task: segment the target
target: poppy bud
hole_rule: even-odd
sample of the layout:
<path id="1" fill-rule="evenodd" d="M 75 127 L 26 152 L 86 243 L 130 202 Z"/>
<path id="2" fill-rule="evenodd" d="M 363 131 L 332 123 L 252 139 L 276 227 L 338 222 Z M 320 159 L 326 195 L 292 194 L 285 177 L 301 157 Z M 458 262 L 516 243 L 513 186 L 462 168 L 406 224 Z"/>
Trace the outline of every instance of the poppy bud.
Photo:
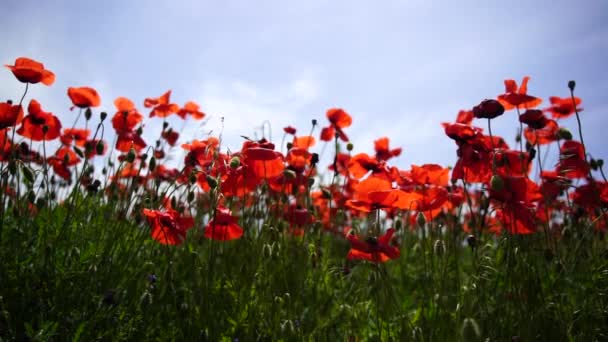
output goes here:
<path id="1" fill-rule="evenodd" d="M 312 125 L 315 126 L 317 125 L 317 120 L 316 119 L 312 119 Z"/>
<path id="2" fill-rule="evenodd" d="M 473 113 L 476 118 L 485 118 L 490 119 L 494 118 L 503 114 L 505 109 L 501 103 L 496 100 L 490 99 L 486 99 L 478 105 L 473 108 Z"/>
<path id="3" fill-rule="evenodd" d="M 143 134 L 143 129 L 141 126 L 137 128 L 136 133 L 138 136 L 141 136 L 142 132 Z"/>
<path id="4" fill-rule="evenodd" d="M 92 115 L 92 111 L 88 106 L 85 111 L 85 115 L 84 115 L 86 120 L 89 121 L 91 119 Z"/>
<path id="5" fill-rule="evenodd" d="M 288 150 L 292 149 L 293 145 L 293 143 L 289 142 L 286 144 L 287 150 Z"/>
<path id="6" fill-rule="evenodd" d="M 311 163 L 313 166 L 317 164 L 319 161 L 319 155 L 316 153 L 312 153 L 311 158 Z"/>
<path id="7" fill-rule="evenodd" d="M 17 170 L 17 165 L 15 161 L 13 160 L 11 160 L 8 165 L 8 168 L 9 172 L 11 175 L 15 175 Z"/>
<path id="8" fill-rule="evenodd" d="M 308 187 L 312 187 L 313 184 L 314 186 L 315 179 L 311 177 L 309 178 L 308 179 Z"/>
<path id="9" fill-rule="evenodd" d="M 98 141 L 98 143 L 96 145 L 96 151 L 97 155 L 103 155 L 104 151 L 104 147 L 105 147 L 103 142 L 102 141 Z"/>
<path id="10" fill-rule="evenodd" d="M 403 224 L 401 220 L 396 220 L 394 223 L 394 227 L 396 231 L 402 230 L 401 229 Z"/>
<path id="11" fill-rule="evenodd" d="M 568 88 L 572 91 L 574 91 L 576 84 L 577 83 L 573 80 L 570 80 L 568 83 Z"/>
<path id="12" fill-rule="evenodd" d="M 156 167 L 156 159 L 153 155 L 153 157 L 151 157 L 151 160 L 150 158 L 148 169 L 153 172 Z"/>
<path id="13" fill-rule="evenodd" d="M 148 156 L 147 153 L 144 153 L 140 155 L 140 158 L 142 162 L 145 162 L 146 161 Z"/>
<path id="14" fill-rule="evenodd" d="M 419 212 L 417 216 L 417 217 L 416 221 L 419 227 L 424 227 L 426 223 L 426 218 L 422 212 Z"/>
<path id="15" fill-rule="evenodd" d="M 559 129 L 557 133 L 557 137 L 560 139 L 567 140 L 572 140 L 572 136 L 571 132 L 567 129 L 562 127 L 562 128 Z"/>
<path id="16" fill-rule="evenodd" d="M 188 194 L 187 198 L 188 202 L 192 202 L 194 199 L 195 195 L 194 191 L 190 191 Z"/>
<path id="17" fill-rule="evenodd" d="M 604 163 L 603 159 L 598 159 L 597 162 L 598 167 L 601 168 L 602 168 Z"/>
<path id="18" fill-rule="evenodd" d="M 283 172 L 284 175 L 287 180 L 294 180 L 296 178 L 296 174 L 293 170 L 287 169 L 286 168 Z"/>
<path id="19" fill-rule="evenodd" d="M 352 142 L 348 142 L 346 147 L 349 152 L 353 150 L 354 146 Z"/>
<path id="20" fill-rule="evenodd" d="M 325 199 L 331 199 L 332 197 L 331 193 L 328 189 L 324 188 L 320 191 L 322 192 L 322 197 Z"/>
<path id="21" fill-rule="evenodd" d="M 237 156 L 235 156 L 231 158 L 230 163 L 230 167 L 233 169 L 235 169 L 239 167 L 240 165 L 240 158 Z"/>
<path id="22" fill-rule="evenodd" d="M 217 187 L 218 183 L 217 179 L 211 176 L 212 175 L 207 175 L 206 178 L 207 184 L 211 187 L 209 188 L 215 189 Z"/>
<path id="23" fill-rule="evenodd" d="M 189 177 L 189 182 L 192 184 L 196 183 L 197 178 L 195 173 L 193 172 L 192 172 Z"/>
<path id="24" fill-rule="evenodd" d="M 504 181 L 500 175 L 494 174 L 491 178 L 490 182 L 491 190 L 494 191 L 501 191 L 504 187 Z"/>
<path id="25" fill-rule="evenodd" d="M 36 196 L 33 190 L 30 190 L 28 193 L 28 201 L 33 204 L 35 203 Z"/>
<path id="26" fill-rule="evenodd" d="M 135 159 L 136 155 L 134 148 L 131 148 L 128 153 L 126 157 L 126 161 L 130 163 L 133 163 Z"/>
<path id="27" fill-rule="evenodd" d="M 48 125 L 44 125 L 43 124 L 42 129 L 43 134 L 45 134 L 49 131 L 49 127 Z"/>
<path id="28" fill-rule="evenodd" d="M 165 121 L 164 123 L 163 121 L 163 130 L 167 128 L 169 125 L 169 123 Z"/>
<path id="29" fill-rule="evenodd" d="M 100 118 L 102 122 L 106 119 L 107 115 L 107 113 L 105 112 L 101 112 L 100 114 Z"/>

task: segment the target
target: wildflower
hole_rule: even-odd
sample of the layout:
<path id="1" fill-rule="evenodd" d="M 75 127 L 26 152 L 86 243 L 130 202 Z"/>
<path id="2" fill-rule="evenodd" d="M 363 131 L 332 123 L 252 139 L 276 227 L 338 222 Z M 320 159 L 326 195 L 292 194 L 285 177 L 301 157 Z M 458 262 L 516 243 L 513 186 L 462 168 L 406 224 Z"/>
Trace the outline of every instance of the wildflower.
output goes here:
<path id="1" fill-rule="evenodd" d="M 88 87 L 69 87 L 67 93 L 75 107 L 83 108 L 94 107 L 98 107 L 101 102 L 100 97 L 95 89 Z M 73 109 L 74 107 L 70 108 Z"/>
<path id="2" fill-rule="evenodd" d="M 473 108 L 473 113 L 476 118 L 481 118 L 492 119 L 501 115 L 504 113 L 505 109 L 502 104 L 498 101 L 491 99 L 486 99 L 478 105 Z"/>
<path id="3" fill-rule="evenodd" d="M 194 225 L 194 221 L 192 217 L 187 216 L 183 217 L 175 210 L 171 209 L 167 209 L 163 212 L 157 210 L 143 209 L 143 213 L 146 217 L 148 222 L 152 227 L 151 234 L 152 238 L 163 244 L 178 245 L 182 243 L 185 239 L 187 231 Z"/>
<path id="4" fill-rule="evenodd" d="M 176 104 L 170 103 L 171 90 L 169 90 L 158 98 L 146 98 L 144 102 L 144 107 L 149 108 L 154 107 L 150 113 L 150 117 L 158 116 L 159 117 L 166 117 L 170 115 L 179 111 L 179 106 Z"/>
<path id="5" fill-rule="evenodd" d="M 61 133 L 61 123 L 57 117 L 51 113 L 43 111 L 39 102 L 33 99 L 32 99 L 28 107 L 28 115 L 23 119 L 22 124 L 17 131 L 18 134 L 36 141 L 46 140 L 47 141 L 55 139 L 59 137 Z"/>
<path id="6" fill-rule="evenodd" d="M 525 76 L 522 81 L 521 85 L 518 87 L 516 81 L 509 79 L 504 81 L 505 87 L 505 93 L 498 96 L 498 101 L 503 105 L 505 110 L 509 110 L 517 107 L 532 108 L 536 107 L 542 103 L 542 99 L 532 96 L 527 94 L 527 84 L 530 78 L 529 76 Z"/>
<path id="7" fill-rule="evenodd" d="M 24 114 L 22 107 L 19 105 L 12 105 L 12 103 L 2 102 L 0 105 L 0 130 L 5 128 L 14 126 L 18 124 L 22 121 Z"/>
<path id="8" fill-rule="evenodd" d="M 15 65 L 4 65 L 11 70 L 16 78 L 21 82 L 35 84 L 41 82 L 46 85 L 49 86 L 53 84 L 55 80 L 55 76 L 53 72 L 45 69 L 43 64 L 34 60 L 24 57 L 20 57 L 15 60 Z"/>
<path id="9" fill-rule="evenodd" d="M 351 230 L 347 233 L 347 240 L 351 243 L 351 248 L 346 256 L 350 260 L 357 260 L 355 259 L 367 260 L 376 263 L 385 262 L 389 260 L 398 258 L 400 255 L 400 249 L 390 244 L 391 239 L 395 231 L 392 227 L 386 231 L 386 233 L 378 238 L 370 237 L 363 241 Z"/>
<path id="10" fill-rule="evenodd" d="M 205 113 L 200 111 L 200 107 L 199 106 L 196 102 L 190 101 L 189 100 L 182 108 L 178 110 L 177 114 L 183 119 L 185 119 L 186 115 L 191 115 L 195 120 L 199 120 L 204 118 L 205 117 Z"/>
<path id="11" fill-rule="evenodd" d="M 243 235 L 243 230 L 237 223 L 237 218 L 231 214 L 229 209 L 220 206 L 216 210 L 214 218 L 208 222 L 205 228 L 204 237 L 211 239 L 223 241 L 237 239 Z"/>
<path id="12" fill-rule="evenodd" d="M 575 107 L 580 105 L 582 101 L 579 97 L 574 97 L 574 105 L 571 97 L 562 98 L 554 96 L 549 98 L 551 105 L 551 107 L 546 108 L 545 111 L 550 112 L 553 118 L 557 119 L 561 119 L 569 117 L 577 111 L 579 112 L 584 109 Z"/>

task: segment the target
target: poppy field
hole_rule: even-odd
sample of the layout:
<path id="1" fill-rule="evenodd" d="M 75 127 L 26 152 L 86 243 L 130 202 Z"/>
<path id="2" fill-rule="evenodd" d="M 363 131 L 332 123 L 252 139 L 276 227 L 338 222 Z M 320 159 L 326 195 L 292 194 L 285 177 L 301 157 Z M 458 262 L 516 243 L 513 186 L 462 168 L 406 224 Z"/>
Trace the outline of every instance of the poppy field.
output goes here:
<path id="1" fill-rule="evenodd" d="M 52 87 L 56 77 L 51 67 L 28 57 L 5 62 L 4 72 L 11 72 L 23 93 L 1 95 L 0 120 L 0 340 L 171 340 L 236 341 L 279 340 L 363 341 L 608 341 L 608 187 L 600 151 L 587 150 L 584 140 L 584 113 L 575 81 L 564 82 L 563 92 L 547 99 L 536 97 L 531 79 L 504 80 L 505 91 L 436 123 L 455 150 L 453 166 L 432 164 L 402 166 L 394 162 L 403 148 L 391 146 L 389 137 L 376 137 L 373 154 L 357 152 L 357 142 L 349 140 L 349 128 L 355 118 L 344 108 L 325 108 L 323 120 L 312 119 L 309 127 L 284 127 L 280 141 L 243 137 L 240 151 L 225 148 L 221 135 L 181 136 L 180 123 L 200 122 L 208 117 L 202 102 L 172 103 L 170 90 L 160 96 L 134 100 L 127 97 L 108 99 L 89 86 L 73 86 L 66 90 L 75 120 L 65 123 L 27 92 L 30 87 Z M 513 144 L 491 132 L 495 121 L 512 122 L 519 132 Z M 102 101 L 114 103 L 115 113 L 97 111 Z M 163 122 L 154 133 L 145 122 Z M 177 164 L 169 162 L 169 154 L 180 154 Z"/>

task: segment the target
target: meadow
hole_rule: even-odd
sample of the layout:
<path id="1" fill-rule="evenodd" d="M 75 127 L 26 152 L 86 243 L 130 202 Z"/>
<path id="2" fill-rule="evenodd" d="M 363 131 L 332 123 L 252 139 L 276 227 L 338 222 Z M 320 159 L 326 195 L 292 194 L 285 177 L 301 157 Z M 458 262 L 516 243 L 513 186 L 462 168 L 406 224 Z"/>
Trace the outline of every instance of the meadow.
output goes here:
<path id="1" fill-rule="evenodd" d="M 181 137 L 172 120 L 205 121 L 204 103 L 171 103 L 171 91 L 135 102 L 126 97 L 112 98 L 116 113 L 98 112 L 103 95 L 88 86 L 67 88 L 75 120 L 63 123 L 27 92 L 30 87 L 54 86 L 55 74 L 39 62 L 22 56 L 6 67 L 24 87 L 22 94 L 4 94 L 0 107 L 0 340 L 142 341 L 146 340 L 211 341 L 305 340 L 345 341 L 608 341 L 608 246 L 605 235 L 608 224 L 608 185 L 598 151 L 588 151 L 584 142 L 582 99 L 575 95 L 576 81 L 564 81 L 564 93 L 543 100 L 528 92 L 529 79 L 504 81 L 505 92 L 444 119 L 445 144 L 453 144 L 457 157 L 452 167 L 430 164 L 400 168 L 391 163 L 403 150 L 390 145 L 389 137 L 377 137 L 372 155 L 355 151 L 358 144 L 347 136 L 353 118 L 345 108 L 326 108 L 326 117 L 306 127 L 284 127 L 281 141 L 243 137 L 241 150 L 231 152 L 222 145 L 222 136 Z M 511 120 L 519 133 L 514 145 L 491 133 L 494 120 Z M 145 121 L 163 122 L 155 139 L 144 139 Z M 167 163 L 167 155 L 177 150 L 184 156 L 177 167 Z M 546 162 L 549 152 L 557 162 Z"/>

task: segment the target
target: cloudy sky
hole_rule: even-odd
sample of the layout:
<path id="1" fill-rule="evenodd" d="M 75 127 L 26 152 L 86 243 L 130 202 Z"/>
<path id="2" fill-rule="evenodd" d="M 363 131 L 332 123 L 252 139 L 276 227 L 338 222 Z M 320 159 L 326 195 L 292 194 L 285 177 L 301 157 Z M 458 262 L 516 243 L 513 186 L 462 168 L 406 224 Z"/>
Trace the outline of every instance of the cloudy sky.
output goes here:
<path id="1" fill-rule="evenodd" d="M 577 93 L 583 100 L 582 120 L 589 151 L 596 157 L 608 158 L 603 132 L 608 126 L 608 78 L 605 70 L 608 59 L 608 1 L 519 0 L 507 1 L 438 1 L 418 0 L 396 1 L 229 1 L 56 1 L 4 0 L 3 5 L 3 28 L 0 32 L 0 62 L 11 65 L 17 56 L 25 56 L 41 61 L 58 76 L 53 87 L 33 86 L 29 94 L 69 124 L 74 116 L 66 92 L 67 86 L 94 86 L 102 96 L 102 109 L 114 114 L 113 100 L 120 95 L 131 98 L 145 114 L 143 98 L 159 96 L 171 88 L 173 102 L 197 101 L 210 118 L 205 125 L 189 122 L 180 141 L 221 132 L 220 118 L 224 118 L 223 142 L 234 150 L 242 143 L 241 135 L 260 136 L 260 127 L 265 120 L 271 121 L 273 141 L 280 142 L 283 126 L 294 125 L 300 134 L 308 134 L 313 117 L 325 125 L 325 110 L 341 106 L 353 116 L 353 124 L 347 131 L 358 151 L 373 152 L 373 140 L 387 135 L 395 147 L 403 147 L 403 155 L 392 164 L 405 168 L 411 164 L 438 163 L 451 166 L 455 161 L 455 144 L 443 134 L 440 122 L 453 121 L 457 112 L 504 92 L 503 80 L 510 77 L 520 82 L 524 75 L 530 75 L 529 94 L 545 98 L 568 95 L 567 80 L 577 80 Z M 514 112 L 496 119 L 492 130 L 513 145 L 517 124 Z M 17 99 L 24 90 L 7 69 L 0 73 L 0 97 Z M 147 124 L 148 133 L 155 136 L 160 130 L 158 122 Z M 575 131 L 575 118 L 564 120 L 563 124 Z M 182 123 L 176 119 L 175 127 L 180 130 Z"/>

